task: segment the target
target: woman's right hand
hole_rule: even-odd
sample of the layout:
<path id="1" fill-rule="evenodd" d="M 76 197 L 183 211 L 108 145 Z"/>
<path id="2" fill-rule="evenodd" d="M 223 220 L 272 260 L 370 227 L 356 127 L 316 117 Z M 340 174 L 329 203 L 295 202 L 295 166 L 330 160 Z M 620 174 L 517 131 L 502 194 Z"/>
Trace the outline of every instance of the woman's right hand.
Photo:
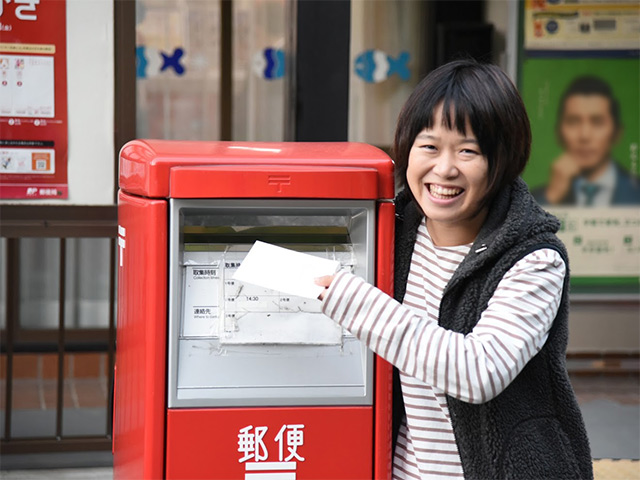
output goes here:
<path id="1" fill-rule="evenodd" d="M 318 285 L 325 287 L 325 288 L 320 294 L 317 299 L 323 300 L 327 290 L 333 281 L 335 277 L 335 275 L 326 275 L 328 276 L 324 276 L 315 278 L 315 283 Z"/>

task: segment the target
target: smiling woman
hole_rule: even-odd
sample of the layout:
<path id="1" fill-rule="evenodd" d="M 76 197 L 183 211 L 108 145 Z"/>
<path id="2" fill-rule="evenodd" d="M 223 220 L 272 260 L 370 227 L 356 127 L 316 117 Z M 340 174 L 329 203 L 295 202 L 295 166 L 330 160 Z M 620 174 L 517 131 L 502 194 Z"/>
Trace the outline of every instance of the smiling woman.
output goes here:
<path id="1" fill-rule="evenodd" d="M 426 128 L 418 134 L 410 151 L 406 176 L 408 185 L 427 220 L 427 227 L 435 243 L 442 246 L 459 245 L 473 241 L 485 219 L 487 211 L 484 199 L 487 194 L 488 163 L 486 157 L 482 154 L 468 122 L 464 134 L 455 130 L 447 129 L 442 118 L 442 105 L 435 111 L 435 120 L 432 129 Z"/>
<path id="2" fill-rule="evenodd" d="M 406 186 L 396 199 L 395 298 L 391 298 L 354 275 L 343 272 L 317 280 L 327 289 L 321 294 L 323 312 L 396 367 L 397 387 L 394 392 L 394 479 L 507 479 L 587 479 L 593 477 L 590 451 L 582 418 L 564 364 L 568 332 L 568 287 L 567 254 L 556 234 L 560 222 L 540 208 L 519 176 L 529 157 L 531 138 L 528 117 L 516 88 L 498 67 L 459 60 L 436 69 L 417 86 L 400 113 L 393 148 L 399 181 Z"/>

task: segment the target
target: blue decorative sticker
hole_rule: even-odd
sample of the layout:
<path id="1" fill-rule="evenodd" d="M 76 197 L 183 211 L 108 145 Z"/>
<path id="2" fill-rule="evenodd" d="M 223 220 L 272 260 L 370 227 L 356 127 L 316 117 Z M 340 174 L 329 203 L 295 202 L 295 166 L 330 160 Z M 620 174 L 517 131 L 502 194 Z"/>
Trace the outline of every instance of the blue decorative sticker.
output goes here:
<path id="1" fill-rule="evenodd" d="M 401 52 L 398 58 L 394 58 L 379 50 L 374 49 L 370 49 L 357 56 L 355 60 L 355 73 L 366 82 L 371 83 L 378 83 L 383 81 L 395 74 L 399 76 L 403 81 L 407 81 L 411 75 L 408 65 L 410 57 L 409 53 L 405 51 Z"/>
<path id="2" fill-rule="evenodd" d="M 283 50 L 268 47 L 254 55 L 252 67 L 255 74 L 262 78 L 269 80 L 273 80 L 283 78 L 285 71 L 285 55 Z"/>
<path id="3" fill-rule="evenodd" d="M 136 78 L 146 78 L 155 76 L 162 72 L 171 69 L 178 75 L 183 75 L 185 72 L 185 68 L 180 62 L 185 50 L 181 48 L 177 48 L 170 54 L 161 51 L 157 49 L 148 47 L 142 45 L 136 47 Z"/>

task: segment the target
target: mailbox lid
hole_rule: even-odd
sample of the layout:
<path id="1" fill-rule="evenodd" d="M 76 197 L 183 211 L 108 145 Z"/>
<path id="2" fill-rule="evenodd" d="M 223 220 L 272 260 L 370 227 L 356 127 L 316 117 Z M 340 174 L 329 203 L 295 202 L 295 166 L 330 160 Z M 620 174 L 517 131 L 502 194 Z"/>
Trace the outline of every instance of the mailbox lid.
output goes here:
<path id="1" fill-rule="evenodd" d="M 245 197 L 249 189 L 240 187 L 241 182 L 264 185 L 255 196 L 274 198 L 347 198 L 392 199 L 394 195 L 393 162 L 382 150 L 367 144 L 351 142 L 217 142 L 150 140 L 133 140 L 125 145 L 120 152 L 120 170 L 119 185 L 122 190 L 134 195 L 157 198 L 197 198 L 222 196 L 227 198 L 233 195 L 234 188 L 228 185 L 233 181 L 238 188 L 237 198 Z M 212 177 L 226 186 L 218 196 L 212 185 Z"/>

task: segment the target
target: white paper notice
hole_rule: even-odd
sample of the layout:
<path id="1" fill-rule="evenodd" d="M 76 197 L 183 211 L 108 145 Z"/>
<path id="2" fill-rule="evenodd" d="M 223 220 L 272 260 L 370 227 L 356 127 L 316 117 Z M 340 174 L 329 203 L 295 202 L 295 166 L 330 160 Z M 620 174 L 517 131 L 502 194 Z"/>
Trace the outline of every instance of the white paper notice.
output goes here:
<path id="1" fill-rule="evenodd" d="M 340 266 L 339 261 L 322 258 L 256 241 L 251 249 L 234 275 L 233 279 L 296 296 L 317 299 L 324 287 L 315 284 L 315 278 L 336 273 Z"/>

